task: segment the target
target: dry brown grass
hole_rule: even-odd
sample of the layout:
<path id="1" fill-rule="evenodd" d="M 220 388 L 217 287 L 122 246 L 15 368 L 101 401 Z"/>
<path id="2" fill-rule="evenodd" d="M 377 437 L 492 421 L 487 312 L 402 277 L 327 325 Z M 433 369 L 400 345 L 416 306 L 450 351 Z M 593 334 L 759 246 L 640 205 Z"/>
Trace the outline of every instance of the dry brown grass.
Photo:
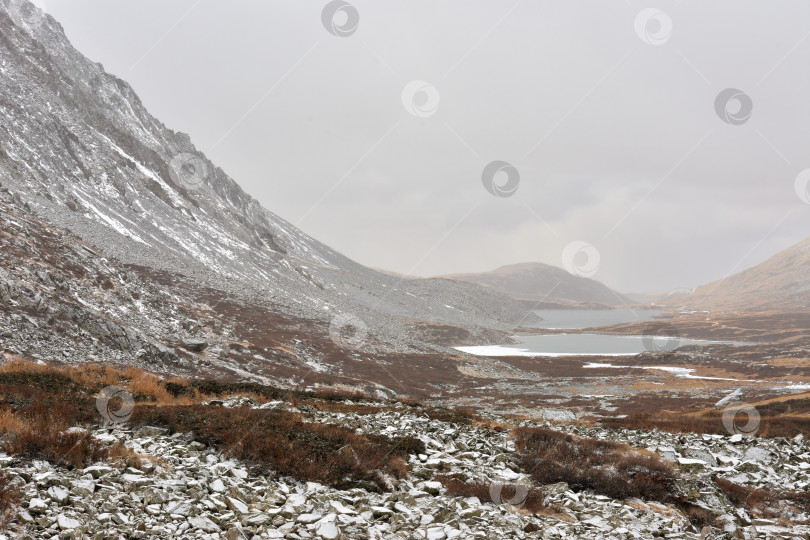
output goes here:
<path id="1" fill-rule="evenodd" d="M 137 368 L 128 366 L 118 367 L 105 364 L 87 363 L 76 365 L 64 365 L 40 364 L 15 356 L 0 365 L 0 375 L 7 374 L 52 375 L 68 379 L 76 385 L 83 387 L 93 394 L 108 386 L 117 386 L 126 390 L 138 401 L 147 401 L 165 404 L 187 404 L 199 401 L 199 395 L 193 391 L 188 395 L 176 396 L 167 390 L 165 381 L 159 376 Z M 187 381 L 180 379 L 172 380 L 186 385 Z"/>
<path id="2" fill-rule="evenodd" d="M 560 482 L 566 482 L 572 490 L 579 491 L 588 489 L 615 499 L 637 498 L 674 505 L 685 515 L 697 530 L 706 525 L 717 526 L 715 516 L 675 495 L 674 483 L 677 478 L 675 469 L 655 454 L 618 443 L 571 436 L 563 432 L 542 428 L 517 428 L 516 433 L 516 448 L 518 452 L 518 462 L 534 481 L 542 485 Z"/>
<path id="3" fill-rule="evenodd" d="M 0 433 L 19 432 L 26 428 L 26 423 L 18 416 L 10 410 L 0 410 Z"/>
<path id="4" fill-rule="evenodd" d="M 723 412 L 711 410 L 697 415 L 659 412 L 655 414 L 641 413 L 620 418 L 600 419 L 599 423 L 604 427 L 613 428 L 624 428 L 638 430 L 648 430 L 657 429 L 672 433 L 730 434 L 723 422 Z M 756 404 L 756 409 L 761 415 L 759 426 L 756 432 L 756 436 L 768 438 L 780 437 L 791 438 L 799 434 L 810 436 L 810 417 L 793 413 L 782 413 L 776 412 L 785 408 L 780 404 L 769 407 L 762 407 Z M 748 420 L 745 415 L 741 415 L 740 421 L 744 423 Z"/>
<path id="5" fill-rule="evenodd" d="M 576 437 L 561 432 L 543 428 L 519 428 L 516 432 L 516 446 L 519 456 L 519 464 L 537 483 L 544 484 L 566 482 L 574 490 L 589 489 L 616 499 L 635 497 L 654 501 L 667 502 L 672 500 L 671 485 L 675 478 L 675 472 L 671 466 L 656 456 L 623 444 Z"/>
<path id="6" fill-rule="evenodd" d="M 783 514 L 783 509 L 779 508 L 781 502 L 785 502 L 804 512 L 810 511 L 810 492 L 781 491 L 764 488 L 756 488 L 740 485 L 719 477 L 715 479 L 718 486 L 734 504 L 743 506 L 754 515 L 770 518 L 777 518 Z"/>
<path id="7" fill-rule="evenodd" d="M 168 380 L 136 368 L 90 364 L 61 366 L 40 364 L 13 359 L 0 367 L 0 449 L 22 458 L 45 460 L 68 467 L 81 467 L 97 461 L 139 465 L 141 458 L 120 445 L 106 446 L 94 439 L 88 431 L 67 429 L 76 426 L 95 427 L 104 420 L 96 409 L 96 395 L 107 386 L 119 386 L 134 396 L 135 404 L 130 426 L 152 425 L 168 427 L 172 432 L 191 432 L 196 439 L 255 465 L 265 472 L 274 471 L 300 479 L 326 482 L 335 486 L 363 485 L 373 489 L 384 489 L 386 482 L 379 472 L 384 471 L 397 478 L 407 477 L 408 471 L 405 460 L 408 455 L 426 451 L 420 440 L 408 436 L 391 439 L 383 436 L 357 435 L 352 429 L 303 421 L 301 415 L 284 410 L 261 410 L 244 407 L 239 409 L 200 404 L 211 397 L 247 396 L 259 402 L 274 399 L 295 400 L 302 406 L 370 413 L 380 410 L 385 405 L 350 403 L 346 401 L 365 399 L 361 396 L 322 392 L 296 392 L 253 383 L 231 383 L 207 380 L 193 381 L 177 378 Z"/>
<path id="8" fill-rule="evenodd" d="M 98 461 L 106 461 L 117 464 L 139 466 L 142 462 L 141 458 L 120 444 L 110 446 L 100 443 L 86 430 L 68 430 L 73 427 L 99 425 L 101 418 L 95 406 L 95 393 L 108 383 L 120 381 L 120 372 L 101 367 L 97 369 L 61 368 L 14 359 L 0 366 L 0 449 L 12 455 L 25 459 L 41 459 L 70 468 L 83 467 Z"/>
<path id="9" fill-rule="evenodd" d="M 166 388 L 165 381 L 153 374 L 141 371 L 133 373 L 125 373 L 129 378 L 127 386 L 129 392 L 136 396 L 146 396 L 152 400 L 164 404 L 175 404 L 193 402 L 196 396 L 193 395 L 180 398 L 172 395 Z"/>
<path id="10" fill-rule="evenodd" d="M 466 480 L 458 474 L 454 475 L 438 475 L 433 478 L 442 483 L 450 495 L 460 497 L 476 497 L 482 502 L 497 504 L 509 503 L 519 510 L 530 513 L 548 515 L 562 511 L 555 505 L 546 504 L 545 500 L 546 494 L 542 488 L 534 487 L 525 487 L 512 484 L 503 485 L 501 491 L 496 493 L 497 500 L 493 500 L 491 487 L 492 483 L 479 480 Z"/>
<path id="11" fill-rule="evenodd" d="M 294 406 L 304 403 L 320 411 L 327 412 L 334 412 L 347 414 L 368 415 L 384 411 L 396 412 L 405 410 L 404 408 L 390 407 L 381 404 L 375 405 L 335 402 L 300 402 L 293 396 L 291 402 L 297 403 Z"/>
<path id="12" fill-rule="evenodd" d="M 21 382 L 39 381 L 39 386 L 55 393 L 63 393 L 65 389 L 56 384 L 58 379 L 75 391 L 94 394 L 108 386 L 117 386 L 129 392 L 138 403 L 152 403 L 158 405 L 191 405 L 215 398 L 221 400 L 233 397 L 246 397 L 259 403 L 275 400 L 288 402 L 291 406 L 304 405 L 326 411 L 371 414 L 383 410 L 416 412 L 435 419 L 464 424 L 469 424 L 479 421 L 471 409 L 447 409 L 426 406 L 416 402 L 393 402 L 375 399 L 356 392 L 329 389 L 314 391 L 289 390 L 258 383 L 165 377 L 134 367 L 92 363 L 65 365 L 41 364 L 19 357 L 6 354 L 6 362 L 0 363 L 0 384 L 11 379 Z M 43 383 L 50 378 L 50 384 Z"/>
<path id="13" fill-rule="evenodd" d="M 716 516 L 707 510 L 701 507 L 693 505 L 681 507 L 690 523 L 698 530 L 702 530 L 706 526 L 719 528 L 719 524 Z"/>
<path id="14" fill-rule="evenodd" d="M 247 407 L 231 408 L 196 405 L 188 406 L 147 406 L 136 407 L 131 422 L 133 426 L 151 425 L 165 427 L 172 432 L 192 433 L 194 439 L 253 465 L 265 473 L 274 472 L 304 481 L 317 481 L 341 488 L 359 486 L 375 490 L 386 489 L 386 483 L 380 472 L 386 472 L 397 478 L 407 477 L 407 467 L 403 459 L 414 453 L 424 453 L 425 447 L 419 440 L 408 436 L 393 439 L 378 435 L 359 435 L 350 429 L 339 426 L 303 421 L 301 415 L 282 410 L 260 410 Z"/>
<path id="15" fill-rule="evenodd" d="M 70 468 L 84 467 L 99 461 L 105 461 L 115 464 L 138 467 L 142 465 L 143 458 L 120 444 L 109 446 L 99 442 L 86 430 L 68 430 L 69 424 L 65 417 L 59 417 L 59 409 L 52 415 L 48 410 L 37 407 L 30 407 L 20 412 L 13 412 L 8 409 L 0 411 L 0 449 L 12 456 L 29 459 L 39 459 Z"/>

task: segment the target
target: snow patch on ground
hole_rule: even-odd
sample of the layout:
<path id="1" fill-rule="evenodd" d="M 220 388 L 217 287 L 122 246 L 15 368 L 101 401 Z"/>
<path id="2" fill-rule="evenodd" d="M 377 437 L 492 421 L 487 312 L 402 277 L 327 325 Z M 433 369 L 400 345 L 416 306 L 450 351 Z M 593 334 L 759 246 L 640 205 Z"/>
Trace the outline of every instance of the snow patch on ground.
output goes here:
<path id="1" fill-rule="evenodd" d="M 475 346 L 455 347 L 456 350 L 478 356 L 505 357 L 513 356 L 530 357 L 555 357 L 578 356 L 613 357 L 618 357 L 635 356 L 635 353 L 558 353 L 538 352 L 523 348 L 516 348 L 499 345 L 488 345 L 486 346 Z"/>
<path id="2" fill-rule="evenodd" d="M 612 364 L 600 363 L 588 363 L 582 368 L 604 368 L 627 369 L 638 369 L 659 370 L 668 372 L 679 378 L 710 380 L 732 381 L 749 382 L 763 382 L 756 380 L 745 380 L 730 378 L 726 378 L 702 376 L 693 375 L 695 369 L 689 368 L 666 366 L 617 366 Z"/>

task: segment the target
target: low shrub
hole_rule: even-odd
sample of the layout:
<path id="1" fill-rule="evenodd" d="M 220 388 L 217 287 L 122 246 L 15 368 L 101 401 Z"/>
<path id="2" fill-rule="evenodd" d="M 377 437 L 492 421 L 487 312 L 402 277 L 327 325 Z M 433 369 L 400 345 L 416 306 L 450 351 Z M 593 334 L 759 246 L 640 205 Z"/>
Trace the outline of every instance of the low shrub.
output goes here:
<path id="1" fill-rule="evenodd" d="M 778 517 L 783 512 L 777 508 L 780 502 L 784 501 L 793 505 L 805 512 L 810 511 L 810 492 L 780 491 L 767 488 L 755 488 L 738 484 L 724 478 L 716 477 L 715 482 L 732 503 L 743 506 L 754 514 L 762 515 L 768 517 Z"/>
<path id="2" fill-rule="evenodd" d="M 429 408 L 424 408 L 422 412 L 427 415 L 430 419 L 465 425 L 471 425 L 475 417 L 472 410 L 464 409 L 447 409 L 431 407 Z"/>
<path id="3" fill-rule="evenodd" d="M 187 389 L 182 388 L 182 384 L 174 383 L 171 387 L 171 394 L 182 395 L 194 390 L 203 396 L 220 397 L 232 395 L 255 396 L 264 400 L 288 400 L 305 401 L 316 400 L 324 402 L 360 401 L 370 399 L 358 393 L 341 393 L 329 390 L 311 391 L 290 390 L 253 382 L 231 382 L 208 379 L 190 380 L 186 385 Z"/>
<path id="4" fill-rule="evenodd" d="M 99 461 L 119 462 L 125 465 L 140 466 L 141 458 L 120 444 L 110 446 L 101 443 L 93 437 L 90 432 L 80 429 L 68 430 L 63 418 L 52 415 L 36 415 L 27 410 L 25 415 L 15 414 L 7 409 L 0 413 L 0 449 L 9 454 L 20 458 L 44 460 L 71 469 L 85 467 Z"/>
<path id="5" fill-rule="evenodd" d="M 707 526 L 715 528 L 719 528 L 719 524 L 716 516 L 704 508 L 694 505 L 690 505 L 681 509 L 684 511 L 687 518 L 690 522 L 697 530 L 701 530 Z"/>
<path id="6" fill-rule="evenodd" d="M 458 475 L 437 475 L 434 479 L 440 482 L 446 488 L 449 495 L 460 497 L 476 497 L 482 502 L 497 504 L 509 503 L 513 507 L 532 513 L 541 513 L 545 514 L 560 511 L 556 506 L 545 504 L 545 493 L 542 488 L 534 487 L 526 487 L 515 484 L 503 484 L 497 492 L 492 489 L 493 483 L 476 480 L 466 480 Z M 497 500 L 493 500 L 493 492 Z"/>
<path id="7" fill-rule="evenodd" d="M 167 392 L 173 397 L 178 398 L 176 397 L 186 396 L 190 397 L 194 395 L 195 391 L 193 388 L 186 384 L 174 381 L 167 381 L 164 385 Z"/>
<path id="8" fill-rule="evenodd" d="M 409 437 L 390 439 L 386 437 L 358 435 L 351 429 L 333 425 L 301 421 L 300 416 L 283 410 L 260 410 L 248 408 L 209 407 L 200 405 L 178 406 L 137 406 L 130 421 L 135 427 L 150 425 L 165 427 L 172 432 L 190 432 L 194 439 L 247 462 L 267 473 L 272 471 L 304 481 L 318 481 L 341 489 L 361 485 L 386 489 L 385 479 L 377 471 L 384 471 L 396 477 L 403 477 L 408 474 L 403 459 L 415 451 L 425 451 L 422 442 Z"/>
<path id="9" fill-rule="evenodd" d="M 674 414 L 659 414 L 653 415 L 646 413 L 630 415 L 620 418 L 600 419 L 600 424 L 605 427 L 616 429 L 624 428 L 638 430 L 651 430 L 656 429 L 672 433 L 685 433 L 720 434 L 727 435 L 728 431 L 723 422 L 723 411 L 711 411 L 698 416 Z M 755 407 L 761 415 L 756 435 L 767 438 L 781 437 L 792 438 L 799 434 L 810 437 L 810 418 L 803 416 L 792 416 L 797 413 L 795 409 L 785 408 L 775 406 L 771 407 L 767 405 Z M 747 417 L 742 416 L 742 421 L 747 421 Z M 780 416 L 781 411 L 786 414 Z"/>
<path id="10" fill-rule="evenodd" d="M 116 377 L 116 371 L 107 369 L 88 369 L 84 371 L 72 366 L 63 368 L 13 360 L 0 366 L 0 450 L 23 459 L 39 459 L 70 468 L 84 467 L 98 461 L 107 461 L 137 466 L 141 464 L 140 458 L 120 444 L 111 446 L 100 443 L 87 431 L 80 429 L 68 430 L 73 427 L 98 425 L 102 419 L 96 407 L 95 394 Z"/>
<path id="11" fill-rule="evenodd" d="M 519 428 L 516 432 L 517 437 L 516 446 L 520 466 L 539 484 L 565 482 L 574 490 L 590 489 L 598 493 L 617 499 L 636 497 L 648 500 L 666 502 L 672 499 L 671 489 L 675 476 L 674 469 L 657 456 L 639 451 L 629 446 L 617 443 L 577 437 L 561 432 L 543 428 Z"/>

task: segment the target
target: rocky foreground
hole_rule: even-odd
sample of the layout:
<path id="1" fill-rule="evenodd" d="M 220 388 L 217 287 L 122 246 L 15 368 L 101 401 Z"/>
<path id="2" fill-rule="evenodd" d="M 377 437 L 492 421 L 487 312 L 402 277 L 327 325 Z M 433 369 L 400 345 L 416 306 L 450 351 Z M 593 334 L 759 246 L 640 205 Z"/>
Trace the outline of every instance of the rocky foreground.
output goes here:
<path id="1" fill-rule="evenodd" d="M 499 497 L 502 484 L 532 485 L 513 461 L 514 445 L 507 430 L 487 429 L 390 411 L 365 414 L 308 411 L 310 420 L 343 425 L 364 433 L 416 436 L 426 444 L 426 454 L 410 456 L 408 480 L 389 479 L 391 492 L 383 493 L 358 488 L 342 491 L 317 484 L 251 474 L 250 468 L 178 433 L 170 436 L 161 428 L 145 427 L 138 430 L 104 429 L 93 433 L 104 442 L 120 442 L 150 459 L 145 467 L 120 469 L 103 464 L 68 471 L 40 461 L 24 462 L 9 456 L 0 456 L 0 467 L 25 496 L 8 532 L 10 538 L 246 538 L 398 539 L 507 538 L 810 538 L 807 515 L 791 514 L 787 507 L 779 511 L 779 520 L 757 518 L 731 504 L 712 479 L 716 475 L 745 486 L 806 491 L 810 483 L 810 450 L 801 436 L 791 439 L 765 439 L 716 435 L 689 435 L 569 426 L 554 426 L 572 434 L 626 443 L 652 451 L 678 464 L 681 473 L 680 488 L 688 500 L 716 515 L 724 530 L 707 527 L 700 532 L 683 513 L 671 506 L 634 499 L 621 501 L 587 491 L 576 493 L 563 483 L 545 487 L 551 515 L 532 515 L 522 509 L 518 498 Z M 465 478 L 490 481 L 492 498 L 502 504 L 448 495 L 435 475 L 457 473 Z M 226 402 L 224 406 L 251 403 L 243 397 Z M 285 407 L 280 401 L 255 407 Z M 543 425 L 525 421 L 520 425 Z"/>

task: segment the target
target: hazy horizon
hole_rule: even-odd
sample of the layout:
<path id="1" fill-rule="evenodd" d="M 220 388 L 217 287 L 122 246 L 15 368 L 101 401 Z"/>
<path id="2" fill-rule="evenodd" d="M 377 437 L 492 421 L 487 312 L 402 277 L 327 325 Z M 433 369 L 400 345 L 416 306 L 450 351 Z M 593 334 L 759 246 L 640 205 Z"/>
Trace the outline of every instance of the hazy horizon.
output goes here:
<path id="1" fill-rule="evenodd" d="M 535 261 L 562 267 L 565 247 L 582 240 L 597 249 L 599 265 L 591 277 L 629 294 L 698 286 L 743 270 L 806 238 L 810 208 L 796 191 L 796 177 L 809 166 L 810 75 L 805 68 L 810 50 L 810 4 L 786 1 L 766 5 L 753 2 L 662 2 L 654 7 L 634 2 L 612 6 L 575 3 L 559 5 L 409 2 L 408 6 L 352 2 L 360 23 L 345 37 L 331 34 L 323 24 L 325 1 L 306 4 L 198 1 L 113 3 L 90 0 L 49 0 L 45 5 L 80 51 L 132 85 L 151 113 L 174 130 L 189 133 L 195 145 L 266 207 L 316 238 L 366 266 L 419 276 L 488 271 L 504 265 Z M 493 160 L 509 163 L 519 175 L 516 191 L 489 193 L 482 184 L 482 173 Z M 741 89 L 743 101 L 730 101 L 724 122 L 716 105 L 726 89 Z M 736 112 L 749 97 L 753 113 Z"/>

